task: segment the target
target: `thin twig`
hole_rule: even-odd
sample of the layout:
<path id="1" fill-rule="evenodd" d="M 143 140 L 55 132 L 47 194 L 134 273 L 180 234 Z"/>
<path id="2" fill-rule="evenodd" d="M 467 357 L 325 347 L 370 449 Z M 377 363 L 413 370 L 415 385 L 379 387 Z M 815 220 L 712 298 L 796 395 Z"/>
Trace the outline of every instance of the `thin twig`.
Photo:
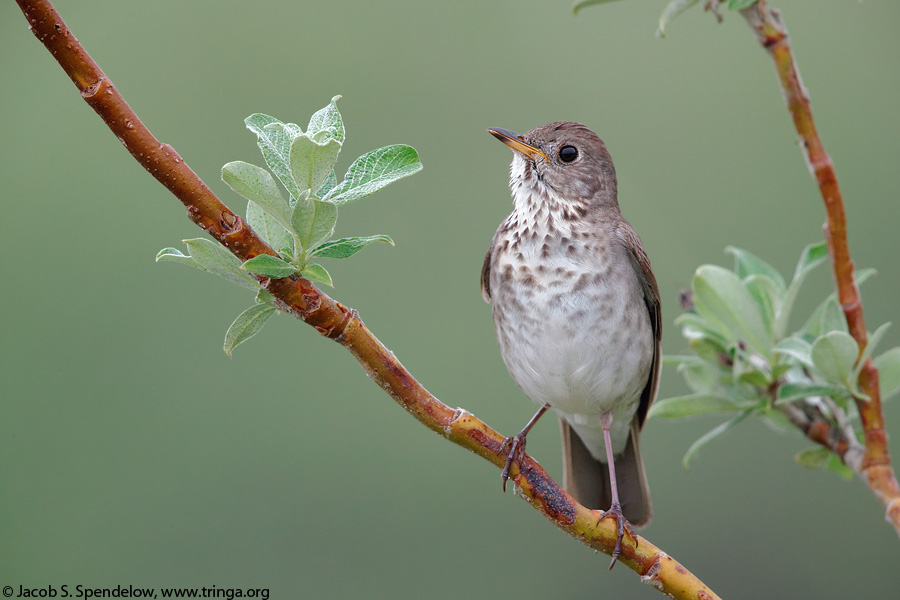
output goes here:
<path id="1" fill-rule="evenodd" d="M 861 354 L 867 345 L 868 338 L 860 295 L 854 276 L 854 267 L 849 250 L 844 207 L 832 161 L 826 152 L 816 129 L 811 110 L 809 96 L 802 82 L 791 48 L 787 30 L 778 11 L 769 7 L 765 0 L 761 0 L 756 4 L 741 11 L 760 43 L 773 58 L 781 85 L 800 140 L 800 146 L 811 174 L 817 182 L 825 206 L 827 218 L 824 228 L 839 300 L 851 334 L 857 342 Z M 858 380 L 860 389 L 869 399 L 857 399 L 856 403 L 863 429 L 865 452 L 856 471 L 886 507 L 886 518 L 900 534 L 900 489 L 891 463 L 881 403 L 878 372 L 872 360 L 868 358 L 863 365 Z"/>
<path id="2" fill-rule="evenodd" d="M 841 425 L 845 420 L 842 409 L 836 406 L 832 407 L 839 412 L 834 413 L 834 419 L 830 419 L 817 407 L 811 403 L 802 401 L 787 404 L 777 408 L 789 419 L 792 424 L 798 428 L 812 441 L 832 451 L 849 467 L 855 472 L 858 472 L 865 449 L 858 441 L 852 429 Z M 821 400 L 828 401 L 827 397 Z"/>
<path id="3" fill-rule="evenodd" d="M 160 144 L 129 107 L 122 96 L 74 37 L 48 0 L 17 0 L 33 32 L 57 60 L 90 104 L 136 159 L 187 207 L 190 218 L 243 261 L 259 254 L 275 254 L 240 217 L 230 211 L 168 145 Z M 260 282 L 276 297 L 279 308 L 296 316 L 347 348 L 375 382 L 420 422 L 457 444 L 502 467 L 506 459 L 499 453 L 505 438 L 468 412 L 448 407 L 428 392 L 365 326 L 356 313 L 322 293 L 305 279 L 292 277 L 275 280 L 260 277 Z M 554 482 L 537 462 L 525 455 L 518 465 L 513 465 L 512 477 L 517 493 L 558 527 L 592 548 L 611 555 L 616 539 L 615 524 L 610 520 L 598 520 L 602 513 L 582 507 Z M 673 559 L 640 536 L 637 547 L 627 537 L 619 561 L 641 575 L 641 580 L 673 598 L 707 600 L 719 598 L 707 586 Z"/>
<path id="4" fill-rule="evenodd" d="M 833 416 L 836 423 L 835 429 L 837 437 L 840 437 L 848 441 L 848 446 L 842 458 L 845 464 L 850 467 L 853 471 L 859 473 L 865 453 L 865 447 L 859 443 L 852 425 L 845 410 L 841 407 L 829 396 L 825 396 L 820 398 Z"/>

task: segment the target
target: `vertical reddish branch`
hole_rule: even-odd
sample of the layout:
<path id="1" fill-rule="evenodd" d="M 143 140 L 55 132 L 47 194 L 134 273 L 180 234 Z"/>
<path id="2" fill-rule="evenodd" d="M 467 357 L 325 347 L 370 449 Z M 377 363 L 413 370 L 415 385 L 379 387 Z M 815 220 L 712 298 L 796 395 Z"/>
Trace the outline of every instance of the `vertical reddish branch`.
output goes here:
<path id="1" fill-rule="evenodd" d="M 761 43 L 773 58 L 786 101 L 800 139 L 801 148 L 811 173 L 817 182 L 825 206 L 827 218 L 824 228 L 839 300 L 851 334 L 857 342 L 862 353 L 868 340 L 860 294 L 854 277 L 854 267 L 849 251 L 844 206 L 831 158 L 826 152 L 816 129 L 811 110 L 809 96 L 802 82 L 790 45 L 787 31 L 777 10 L 770 8 L 765 0 L 741 11 Z M 856 401 L 864 432 L 865 452 L 860 469 L 860 475 L 886 507 L 886 517 L 900 534 L 900 489 L 891 464 L 884 424 L 877 369 L 871 359 L 866 359 L 859 377 L 859 387 L 870 399 Z"/>

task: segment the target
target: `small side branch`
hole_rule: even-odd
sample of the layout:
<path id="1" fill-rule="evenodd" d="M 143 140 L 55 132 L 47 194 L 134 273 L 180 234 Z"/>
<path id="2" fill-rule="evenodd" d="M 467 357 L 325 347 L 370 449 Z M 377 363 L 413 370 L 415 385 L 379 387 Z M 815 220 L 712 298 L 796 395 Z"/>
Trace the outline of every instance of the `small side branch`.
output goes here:
<path id="1" fill-rule="evenodd" d="M 861 353 L 866 347 L 868 339 L 860 295 L 854 276 L 854 267 L 849 250 L 844 206 L 832 161 L 826 151 L 815 127 L 808 93 L 802 82 L 791 48 L 787 30 L 778 11 L 769 7 L 765 0 L 760 1 L 741 11 L 760 43 L 773 58 L 781 86 L 800 141 L 800 146 L 811 174 L 817 183 L 825 206 L 827 218 L 824 228 L 839 300 L 851 334 L 857 342 Z M 886 518 L 900 534 L 900 489 L 892 466 L 887 444 L 877 370 L 870 357 L 863 365 L 858 382 L 860 388 L 870 399 L 856 401 L 863 429 L 865 449 L 859 467 L 855 469 L 886 508 Z M 816 442 L 823 443 L 814 436 L 809 436 Z"/>
<path id="2" fill-rule="evenodd" d="M 805 402 L 794 402 L 780 407 L 781 412 L 812 441 L 832 451 L 849 467 L 859 475 L 865 450 L 863 445 L 859 443 L 852 428 L 847 424 L 843 409 L 831 403 L 830 411 L 834 416 L 830 419 L 815 405 Z"/>
<path id="3" fill-rule="evenodd" d="M 17 0 L 33 32 L 57 60 L 90 104 L 136 159 L 186 206 L 190 218 L 243 261 L 261 254 L 276 254 L 240 217 L 229 210 L 185 163 L 170 146 L 160 143 L 141 122 L 112 83 L 73 36 L 48 0 Z M 369 375 L 399 404 L 424 425 L 455 443 L 474 452 L 500 468 L 505 464 L 505 457 L 500 451 L 505 438 L 465 410 L 452 409 L 430 394 L 365 326 L 355 311 L 345 307 L 317 289 L 306 279 L 290 277 L 276 280 L 260 278 L 261 284 L 275 296 L 278 307 L 311 325 L 349 350 Z M 575 501 L 532 459 L 525 454 L 518 465 L 513 465 L 511 476 L 518 494 L 558 527 L 596 550 L 611 554 L 616 540 L 615 524 L 607 520 L 600 521 L 601 512 L 588 509 Z M 714 600 L 720 598 L 688 570 L 648 541 L 639 537 L 637 547 L 627 539 L 619 560 L 641 576 L 642 580 L 673 599 Z"/>

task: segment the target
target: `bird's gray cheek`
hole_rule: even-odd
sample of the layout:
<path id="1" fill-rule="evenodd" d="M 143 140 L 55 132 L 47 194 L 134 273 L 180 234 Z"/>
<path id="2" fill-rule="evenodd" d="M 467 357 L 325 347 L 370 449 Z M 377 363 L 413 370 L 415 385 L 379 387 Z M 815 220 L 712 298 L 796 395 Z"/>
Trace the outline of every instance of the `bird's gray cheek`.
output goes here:
<path id="1" fill-rule="evenodd" d="M 581 176 L 574 177 L 570 177 L 568 183 L 571 187 L 571 189 L 567 195 L 573 198 L 590 198 L 597 192 L 600 186 L 597 180 Z"/>
<path id="2" fill-rule="evenodd" d="M 589 196 L 592 191 L 586 181 L 580 179 L 575 181 L 576 196 L 580 197 Z"/>

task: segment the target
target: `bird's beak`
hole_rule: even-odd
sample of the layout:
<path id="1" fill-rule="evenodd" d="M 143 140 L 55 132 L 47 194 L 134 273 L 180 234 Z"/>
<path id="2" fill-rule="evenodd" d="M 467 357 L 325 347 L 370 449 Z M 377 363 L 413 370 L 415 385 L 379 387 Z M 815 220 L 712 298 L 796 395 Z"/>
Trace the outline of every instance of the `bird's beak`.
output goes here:
<path id="1" fill-rule="evenodd" d="M 549 162 L 549 160 L 545 153 L 537 147 L 527 143 L 521 139 L 521 135 L 506 129 L 492 127 L 486 130 L 499 140 L 514 150 L 521 153 L 534 162 L 538 156 Z"/>

